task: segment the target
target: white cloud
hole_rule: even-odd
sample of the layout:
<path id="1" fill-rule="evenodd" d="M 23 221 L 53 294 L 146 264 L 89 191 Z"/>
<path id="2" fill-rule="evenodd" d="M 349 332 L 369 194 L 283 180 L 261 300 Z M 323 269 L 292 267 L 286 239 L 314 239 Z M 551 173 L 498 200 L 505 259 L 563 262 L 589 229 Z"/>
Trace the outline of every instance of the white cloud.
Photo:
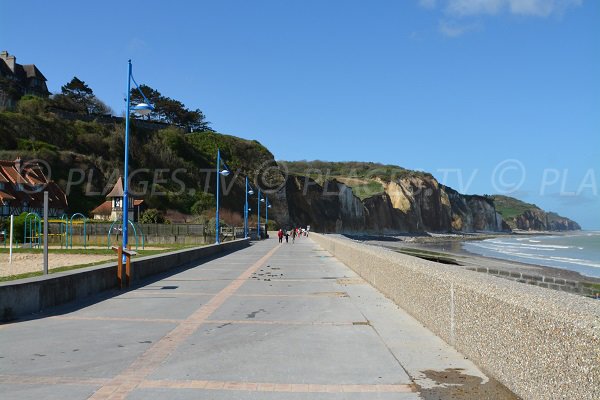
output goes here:
<path id="1" fill-rule="evenodd" d="M 470 31 L 476 30 L 481 27 L 477 24 L 463 24 L 452 21 L 442 20 L 439 24 L 439 30 L 442 34 L 451 38 L 457 38 Z"/>
<path id="2" fill-rule="evenodd" d="M 428 9 L 432 9 L 436 7 L 437 5 L 437 0 L 419 0 L 419 5 L 423 7 Z"/>
<path id="3" fill-rule="evenodd" d="M 506 0 L 449 0 L 446 8 L 449 13 L 454 15 L 463 16 L 483 14 L 496 14 L 500 11 Z"/>
<path id="4" fill-rule="evenodd" d="M 444 4 L 440 6 L 448 14 L 457 17 L 464 17 L 482 15 L 497 15 L 501 13 L 506 12 L 517 15 L 541 17 L 547 17 L 553 14 L 561 14 L 568 8 L 582 5 L 583 0 L 438 0 L 418 0 L 420 6 L 430 9 L 435 9 L 439 4 Z"/>
<path id="5" fill-rule="evenodd" d="M 546 17 L 552 14 L 562 14 L 565 10 L 567 8 L 571 6 L 580 6 L 583 0 L 509 0 L 509 9 L 513 14 L 535 16 L 542 17 Z"/>

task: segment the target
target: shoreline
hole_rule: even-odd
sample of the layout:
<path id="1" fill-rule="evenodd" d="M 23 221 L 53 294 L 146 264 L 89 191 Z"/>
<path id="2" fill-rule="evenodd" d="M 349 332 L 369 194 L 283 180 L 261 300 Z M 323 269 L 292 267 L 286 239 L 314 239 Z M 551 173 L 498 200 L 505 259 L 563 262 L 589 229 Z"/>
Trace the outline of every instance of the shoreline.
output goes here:
<path id="1" fill-rule="evenodd" d="M 519 275 L 524 283 L 537 284 L 533 281 L 538 281 L 543 284 L 547 279 L 552 285 L 556 282 L 563 283 L 576 283 L 586 285 L 600 286 L 600 278 L 591 277 L 572 270 L 498 258 L 491 256 L 485 256 L 469 252 L 463 248 L 462 243 L 469 241 L 483 240 L 501 237 L 540 236 L 559 236 L 568 232 L 520 232 L 518 233 L 483 233 L 461 234 L 393 235 L 387 236 L 343 234 L 348 239 L 357 241 L 370 245 L 378 246 L 413 256 L 419 257 L 419 251 L 423 251 L 425 256 L 432 254 L 439 254 L 441 258 L 456 261 L 457 267 L 492 274 L 511 279 L 515 278 Z M 544 277 L 538 280 L 537 277 Z"/>

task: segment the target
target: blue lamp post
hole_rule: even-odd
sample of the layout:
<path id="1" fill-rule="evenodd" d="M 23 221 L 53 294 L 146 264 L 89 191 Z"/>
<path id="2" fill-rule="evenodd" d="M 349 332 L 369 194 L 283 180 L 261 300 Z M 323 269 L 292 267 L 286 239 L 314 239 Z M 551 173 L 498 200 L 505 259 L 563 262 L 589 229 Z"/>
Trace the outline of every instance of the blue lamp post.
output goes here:
<path id="1" fill-rule="evenodd" d="M 231 173 L 224 163 L 224 168 L 225 169 L 221 170 L 221 164 L 220 149 L 218 149 L 217 154 L 217 165 L 216 169 L 217 173 L 216 177 L 217 181 L 216 186 L 216 238 L 216 245 L 220 243 L 219 211 L 220 191 L 220 179 L 221 175 L 223 176 L 227 176 Z"/>
<path id="2" fill-rule="evenodd" d="M 265 196 L 265 207 L 266 205 L 265 212 L 265 220 L 266 218 L 265 226 L 266 234 L 267 236 L 268 226 L 268 209 L 271 208 L 271 204 L 270 204 L 267 196 Z"/>
<path id="3" fill-rule="evenodd" d="M 257 233 L 258 239 L 256 240 L 260 240 L 261 239 L 260 232 L 260 211 L 261 205 L 260 207 L 261 199 L 261 192 L 259 188 L 258 190 L 257 209 L 258 220 L 257 227 Z"/>
<path id="4" fill-rule="evenodd" d="M 154 108 L 140 89 L 132 74 L 132 65 L 131 60 L 128 60 L 128 70 L 127 93 L 126 102 L 127 112 L 125 120 L 125 133 L 124 166 L 124 177 L 123 198 L 123 202 L 122 206 L 123 210 L 122 216 L 123 222 L 122 231 L 123 235 L 122 244 L 123 249 L 127 249 L 128 239 L 128 220 L 129 198 L 129 193 L 128 189 L 129 183 L 128 179 L 129 149 L 129 124 L 131 108 L 130 95 L 132 80 L 145 102 L 134 105 L 133 110 L 141 115 L 146 115 L 155 109 Z M 123 257 L 125 260 L 125 255 Z"/>
<path id="5" fill-rule="evenodd" d="M 254 193 L 253 189 L 249 186 L 248 179 L 246 176 L 245 181 L 245 186 L 246 184 L 245 191 L 245 198 L 244 219 L 244 228 L 245 238 L 248 238 L 248 212 L 250 211 L 248 201 L 248 195 L 253 195 Z"/>

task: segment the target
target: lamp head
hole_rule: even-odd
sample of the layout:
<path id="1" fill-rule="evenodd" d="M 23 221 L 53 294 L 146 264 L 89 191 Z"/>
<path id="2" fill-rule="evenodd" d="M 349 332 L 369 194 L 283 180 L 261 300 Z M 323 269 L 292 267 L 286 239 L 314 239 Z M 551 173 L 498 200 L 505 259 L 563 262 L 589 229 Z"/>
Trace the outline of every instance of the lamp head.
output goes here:
<path id="1" fill-rule="evenodd" d="M 265 201 L 264 197 L 263 199 L 262 197 L 260 201 L 264 203 Z"/>
<path id="2" fill-rule="evenodd" d="M 146 103 L 139 103 L 133 107 L 133 110 L 137 113 L 143 116 L 147 115 L 153 111 L 154 111 L 154 106 L 150 104 Z"/>
<path id="3" fill-rule="evenodd" d="M 254 193 L 254 192 L 251 188 L 248 192 L 249 195 L 253 195 Z"/>
<path id="4" fill-rule="evenodd" d="M 220 170 L 220 174 L 226 177 L 227 176 L 230 174 L 230 171 L 226 169 L 225 169 L 221 171 Z"/>
<path id="5" fill-rule="evenodd" d="M 267 204 L 269 205 L 266 207 L 271 208 L 271 204 Z"/>

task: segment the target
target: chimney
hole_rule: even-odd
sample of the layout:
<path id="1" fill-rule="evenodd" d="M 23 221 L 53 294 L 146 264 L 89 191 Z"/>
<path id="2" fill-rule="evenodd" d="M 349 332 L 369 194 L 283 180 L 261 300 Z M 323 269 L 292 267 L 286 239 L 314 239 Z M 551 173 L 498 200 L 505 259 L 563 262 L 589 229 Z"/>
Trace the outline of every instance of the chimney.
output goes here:
<path id="1" fill-rule="evenodd" d="M 0 54 L 0 58 L 4 61 L 13 73 L 15 73 L 16 61 L 16 57 L 13 55 L 9 55 L 8 51 L 2 51 Z"/>
<path id="2" fill-rule="evenodd" d="M 15 168 L 20 174 L 21 170 L 21 158 L 19 157 L 16 158 L 14 162 L 15 166 Z"/>

